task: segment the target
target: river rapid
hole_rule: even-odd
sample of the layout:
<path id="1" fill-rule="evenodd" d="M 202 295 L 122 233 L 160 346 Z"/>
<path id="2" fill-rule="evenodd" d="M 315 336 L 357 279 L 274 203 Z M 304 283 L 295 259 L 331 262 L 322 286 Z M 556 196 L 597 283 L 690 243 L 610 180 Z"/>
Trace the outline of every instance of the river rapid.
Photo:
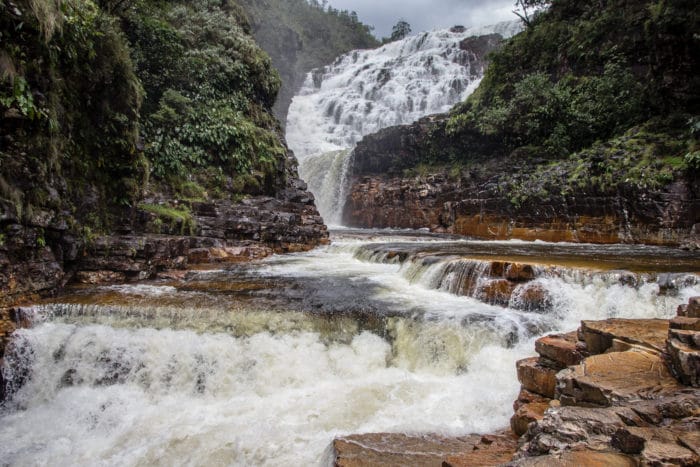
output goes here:
<path id="1" fill-rule="evenodd" d="M 451 435 L 488 432 L 507 426 L 518 387 L 514 361 L 533 354 L 533 340 L 544 333 L 575 330 L 580 320 L 613 317 L 668 317 L 691 296 L 700 295 L 700 254 L 656 247 L 473 241 L 418 232 L 374 232 L 342 230 L 333 232 L 331 245 L 306 253 L 272 257 L 262 261 L 188 272 L 185 277 L 135 284 L 73 287 L 62 296 L 21 310 L 34 326 L 16 332 L 2 368 L 10 396 L 0 411 L 0 457 L 5 465 L 322 465 L 330 463 L 329 445 L 335 436 L 368 432 L 437 433 Z M 494 306 L 457 284 L 489 282 L 485 266 L 507 257 L 533 265 L 534 278 L 518 287 L 536 284 L 548 292 L 548 305 L 531 310 L 518 301 L 517 288 L 508 305 Z"/>

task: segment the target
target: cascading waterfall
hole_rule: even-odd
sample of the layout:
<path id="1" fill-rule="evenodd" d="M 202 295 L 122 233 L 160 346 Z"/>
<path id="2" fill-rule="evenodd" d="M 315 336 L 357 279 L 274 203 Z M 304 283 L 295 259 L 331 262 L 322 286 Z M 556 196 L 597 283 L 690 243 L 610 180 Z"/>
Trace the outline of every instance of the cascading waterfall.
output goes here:
<path id="1" fill-rule="evenodd" d="M 352 148 L 362 137 L 391 126 L 411 123 L 427 115 L 445 112 L 472 93 L 478 85 L 483 74 L 483 65 L 471 51 L 460 49 L 460 42 L 470 36 L 497 33 L 507 38 L 519 30 L 519 22 L 506 22 L 494 26 L 475 29 L 454 29 L 427 32 L 385 45 L 375 50 L 356 50 L 338 58 L 333 64 L 309 73 L 302 88 L 290 106 L 287 124 L 287 140 L 300 162 L 300 172 L 317 198 L 318 207 L 326 222 L 332 225 L 340 224 L 344 200 L 343 187 Z"/>

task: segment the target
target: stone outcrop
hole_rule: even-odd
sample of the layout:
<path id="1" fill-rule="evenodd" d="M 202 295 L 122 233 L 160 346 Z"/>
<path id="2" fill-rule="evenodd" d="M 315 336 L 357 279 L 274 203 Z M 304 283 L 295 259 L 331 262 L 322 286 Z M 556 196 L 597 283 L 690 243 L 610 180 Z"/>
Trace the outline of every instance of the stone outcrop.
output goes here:
<path id="1" fill-rule="evenodd" d="M 517 439 L 508 432 L 489 435 L 475 435 L 451 438 L 437 435 L 418 435 L 412 436 L 403 434 L 379 433 L 341 437 L 333 441 L 334 466 L 342 467 L 382 467 L 410 465 L 415 466 L 446 466 L 450 467 L 475 466 L 489 466 L 501 464 L 509 461 L 517 445 Z"/>
<path id="2" fill-rule="evenodd" d="M 146 279 L 165 269 L 184 268 L 191 263 L 233 261 L 260 258 L 270 254 L 303 251 L 328 242 L 327 230 L 315 207 L 313 195 L 306 191 L 306 185 L 293 177 L 293 170 L 286 187 L 277 198 L 257 196 L 236 203 L 226 200 L 188 203 L 192 214 L 191 235 L 182 235 L 182 225 L 175 224 L 154 229 L 155 214 L 137 208 L 119 225 L 114 228 L 115 234 L 90 238 L 78 235 L 69 228 L 70 215 L 41 210 L 28 220 L 21 220 L 16 216 L 14 207 L 0 201 L 0 230 L 4 232 L 0 246 L 0 306 L 13 304 L 37 294 L 52 293 L 74 277 L 83 282 L 91 283 Z"/>
<path id="3" fill-rule="evenodd" d="M 545 336 L 536 341 L 536 350 L 539 356 L 517 362 L 517 372 L 522 388 L 513 406 L 514 412 L 509 431 L 483 436 L 478 435 L 450 438 L 433 435 L 414 436 L 378 434 L 355 435 L 336 439 L 333 444 L 335 466 L 398 465 L 472 466 L 480 465 L 535 466 L 566 465 L 577 466 L 700 465 L 700 389 L 691 385 L 697 375 L 686 363 L 673 356 L 673 350 L 681 344 L 697 357 L 700 328 L 700 318 L 680 316 L 671 320 L 640 320 L 612 319 L 601 321 L 584 321 L 578 332 Z M 685 316 L 700 301 L 697 297 L 678 310 Z"/>
<path id="4" fill-rule="evenodd" d="M 692 387 L 693 367 L 674 355 L 674 349 L 684 345 L 697 358 L 699 351 L 688 346 L 695 344 L 695 326 L 700 326 L 700 319 L 683 317 L 670 320 L 634 320 L 612 319 L 601 321 L 584 321 L 577 335 L 580 340 L 572 344 L 574 334 L 544 337 L 538 340 L 536 348 L 541 357 L 528 360 L 532 367 L 555 363 L 564 368 L 555 374 L 556 386 L 553 400 L 519 396 L 514 405 L 516 412 L 511 422 L 514 432 L 523 435 L 512 465 L 544 465 L 575 456 L 579 465 L 698 465 L 700 461 L 700 390 Z M 532 385 L 532 381 L 519 371 L 518 375 L 525 391 Z M 522 410 L 530 404 L 533 410 Z M 692 308 L 695 298 L 688 305 Z"/>
<path id="5" fill-rule="evenodd" d="M 685 245 L 689 248 L 700 248 L 700 201 L 696 177 L 681 178 L 661 189 L 640 189 L 630 185 L 608 192 L 575 186 L 564 189 L 528 192 L 528 198 L 522 201 L 512 187 L 520 185 L 515 175 L 534 173 L 541 161 L 518 155 L 502 154 L 497 142 L 486 136 L 467 134 L 456 140 L 445 132 L 445 116 L 431 116 L 411 125 L 388 128 L 363 139 L 354 150 L 343 221 L 347 226 L 377 228 L 428 228 L 432 230 L 489 239 L 511 239 L 603 243 L 639 243 L 669 245 Z M 420 164 L 436 160 L 455 160 L 470 160 L 470 165 L 457 170 L 429 168 Z M 569 175 L 563 168 L 560 179 L 566 179 Z"/>

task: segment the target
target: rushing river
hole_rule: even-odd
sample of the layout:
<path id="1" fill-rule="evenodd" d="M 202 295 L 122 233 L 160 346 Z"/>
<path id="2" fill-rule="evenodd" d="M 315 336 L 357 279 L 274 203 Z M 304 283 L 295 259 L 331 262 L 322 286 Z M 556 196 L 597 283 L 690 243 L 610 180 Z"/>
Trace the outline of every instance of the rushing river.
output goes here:
<path id="1" fill-rule="evenodd" d="M 656 247 L 575 245 L 515 242 L 480 242 L 419 233 L 335 231 L 332 245 L 306 253 L 272 257 L 263 261 L 190 272 L 183 278 L 110 286 L 73 287 L 62 296 L 22 310 L 34 326 L 17 331 L 2 368 L 11 394 L 0 414 L 0 463 L 12 465 L 323 465 L 328 462 L 329 444 L 337 435 L 368 432 L 431 432 L 454 435 L 494 430 L 507 426 L 518 389 L 514 361 L 532 354 L 534 338 L 546 332 L 573 330 L 581 319 L 616 317 L 668 317 L 691 296 L 700 294 L 700 254 Z M 548 293 L 547 306 L 533 310 L 521 306 L 516 289 L 510 303 L 499 306 L 484 303 L 473 290 L 489 280 L 486 266 L 504 258 L 530 264 L 535 278 L 517 287 L 537 285 Z M 475 285 L 468 290 L 458 285 L 468 279 Z"/>

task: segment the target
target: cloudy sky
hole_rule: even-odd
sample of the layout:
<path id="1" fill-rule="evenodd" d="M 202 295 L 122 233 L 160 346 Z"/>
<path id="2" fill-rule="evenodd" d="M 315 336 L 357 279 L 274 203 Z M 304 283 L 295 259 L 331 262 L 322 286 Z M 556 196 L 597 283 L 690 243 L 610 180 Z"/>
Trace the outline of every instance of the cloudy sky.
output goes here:
<path id="1" fill-rule="evenodd" d="M 380 38 L 390 35 L 392 26 L 400 19 L 404 19 L 410 23 L 414 33 L 431 29 L 449 27 L 458 24 L 466 26 L 474 26 L 492 24 L 500 21 L 518 19 L 512 12 L 515 0 L 329 0 L 329 4 L 338 9 L 343 10 L 356 11 L 360 19 L 365 23 L 375 26 L 374 34 Z"/>

